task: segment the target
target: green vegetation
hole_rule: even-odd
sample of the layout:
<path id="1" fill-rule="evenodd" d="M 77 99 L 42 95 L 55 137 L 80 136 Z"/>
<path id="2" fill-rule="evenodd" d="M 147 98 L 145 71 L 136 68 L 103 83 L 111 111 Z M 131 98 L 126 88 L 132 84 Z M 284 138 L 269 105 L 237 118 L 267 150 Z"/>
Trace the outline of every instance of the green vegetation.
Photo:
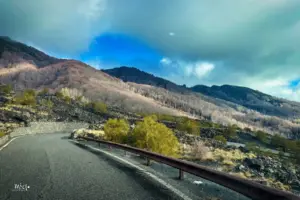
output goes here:
<path id="1" fill-rule="evenodd" d="M 157 117 L 154 115 L 146 117 L 145 117 L 143 121 L 138 123 L 136 127 L 135 127 L 133 131 L 133 135 L 135 140 L 135 145 L 139 148 L 141 148 L 154 152 L 169 156 L 178 156 L 179 147 L 179 143 L 177 139 L 174 135 L 171 129 L 167 128 L 164 124 L 157 122 Z"/>
<path id="2" fill-rule="evenodd" d="M 231 125 L 227 127 L 224 132 L 224 136 L 227 138 L 233 138 L 237 137 L 237 133 L 236 132 L 237 126 L 235 125 Z"/>
<path id="3" fill-rule="evenodd" d="M 55 96 L 60 99 L 62 99 L 64 96 L 62 92 L 58 91 L 55 93 Z"/>
<path id="4" fill-rule="evenodd" d="M 43 95 L 41 96 L 48 94 L 49 93 L 49 89 L 48 88 L 44 88 L 43 90 L 38 93 L 38 95 Z"/>
<path id="5" fill-rule="evenodd" d="M 77 96 L 75 99 L 76 101 L 81 102 L 83 97 L 84 96 Z"/>
<path id="6" fill-rule="evenodd" d="M 158 120 L 163 121 L 177 122 L 178 121 L 178 117 L 170 115 L 164 114 L 155 114 Z"/>
<path id="7" fill-rule="evenodd" d="M 63 99 L 66 103 L 70 104 L 71 102 L 71 97 L 67 96 L 64 96 Z"/>
<path id="8" fill-rule="evenodd" d="M 264 143 L 265 143 L 267 142 L 267 138 L 268 134 L 264 132 L 259 130 L 260 131 L 256 131 L 255 133 L 255 137 L 260 141 Z"/>
<path id="9" fill-rule="evenodd" d="M 14 98 L 14 103 L 22 105 L 33 106 L 37 105 L 36 104 L 36 95 L 35 91 L 31 89 L 28 89 L 26 90 L 21 94 Z"/>
<path id="10" fill-rule="evenodd" d="M 213 138 L 213 139 L 222 143 L 225 144 L 227 143 L 227 141 L 225 137 L 221 135 L 218 135 Z"/>
<path id="11" fill-rule="evenodd" d="M 47 99 L 42 99 L 40 103 L 41 105 L 49 109 L 52 109 L 54 105 L 54 104 L 50 99 L 46 100 Z"/>
<path id="12" fill-rule="evenodd" d="M 124 143 L 126 140 L 126 138 L 130 129 L 128 122 L 123 119 L 110 119 L 105 123 L 104 128 L 104 130 L 106 139 L 117 143 Z"/>
<path id="13" fill-rule="evenodd" d="M 276 134 L 276 136 L 275 134 L 272 138 L 271 136 L 271 145 L 272 145 L 278 149 L 281 150 L 279 149 L 283 149 L 284 152 L 285 150 L 286 139 L 285 138 L 281 136 Z"/>
<path id="14" fill-rule="evenodd" d="M 254 142 L 248 142 L 250 143 L 246 143 L 245 148 L 249 150 L 249 151 L 256 152 L 257 152 L 257 149 L 261 148 Z"/>
<path id="15" fill-rule="evenodd" d="M 266 156 L 275 158 L 280 157 L 280 154 L 278 154 L 266 149 L 265 150 L 263 149 L 255 143 L 253 142 L 249 142 L 251 143 L 246 143 L 246 149 L 247 149 L 252 152 L 258 155 Z"/>
<path id="16" fill-rule="evenodd" d="M 0 138 L 6 135 L 3 131 L 0 131 Z"/>
<path id="17" fill-rule="evenodd" d="M 105 103 L 101 102 L 92 102 L 91 101 L 90 106 L 93 110 L 95 112 L 101 113 L 103 114 L 107 113 L 107 105 Z"/>
<path id="18" fill-rule="evenodd" d="M 183 118 L 177 125 L 177 129 L 181 131 L 185 131 L 190 134 L 196 135 L 200 135 L 200 123 L 197 122 L 197 121 L 187 118 Z"/>
<path id="19" fill-rule="evenodd" d="M 12 91 L 12 86 L 10 85 L 0 85 L 0 92 L 1 92 L 7 95 L 11 93 Z"/>

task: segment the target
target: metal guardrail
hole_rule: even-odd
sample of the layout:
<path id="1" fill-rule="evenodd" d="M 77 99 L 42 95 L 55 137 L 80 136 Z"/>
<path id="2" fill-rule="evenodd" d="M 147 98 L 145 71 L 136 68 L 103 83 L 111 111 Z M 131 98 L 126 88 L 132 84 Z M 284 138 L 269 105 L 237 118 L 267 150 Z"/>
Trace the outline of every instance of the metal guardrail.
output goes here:
<path id="1" fill-rule="evenodd" d="M 179 177 L 183 179 L 183 172 L 187 172 L 218 184 L 235 191 L 248 197 L 255 200 L 300 200 L 300 197 L 294 194 L 276 189 L 248 180 L 211 169 L 194 163 L 181 160 L 165 156 L 137 148 L 125 145 L 92 138 L 79 136 L 78 138 L 81 138 L 88 141 L 93 141 L 99 143 L 106 144 L 117 148 L 143 156 L 147 158 L 173 167 L 179 169 Z"/>

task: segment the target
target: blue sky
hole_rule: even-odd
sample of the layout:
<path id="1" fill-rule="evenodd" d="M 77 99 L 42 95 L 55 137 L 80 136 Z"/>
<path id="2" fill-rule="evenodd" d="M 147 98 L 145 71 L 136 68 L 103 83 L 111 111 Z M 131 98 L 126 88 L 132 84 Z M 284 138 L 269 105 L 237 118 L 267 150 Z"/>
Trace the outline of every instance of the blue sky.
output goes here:
<path id="1" fill-rule="evenodd" d="M 186 84 L 190 86 L 198 84 L 213 85 L 229 84 L 249 87 L 279 97 L 300 101 L 300 27 L 300 1 L 284 0 L 216 0 L 212 1 L 202 0 L 150 0 L 66 0 L 62 1 L 58 0 L 10 0 L 0 2 L 0 35 L 4 35 L 39 48 L 49 54 L 65 58 L 79 59 L 95 67 L 106 68 L 117 67 L 122 65 L 133 66 L 146 71 L 173 81 L 179 84 Z"/>
<path id="2" fill-rule="evenodd" d="M 113 33 L 104 33 L 94 39 L 89 46 L 88 50 L 80 54 L 78 58 L 82 61 L 87 63 L 91 63 L 94 67 L 103 69 L 107 68 L 123 66 L 129 66 L 136 67 L 143 70 L 153 73 L 158 73 L 161 71 L 159 65 L 160 61 L 163 57 L 159 52 L 145 43 L 133 37 L 128 36 L 123 34 Z"/>

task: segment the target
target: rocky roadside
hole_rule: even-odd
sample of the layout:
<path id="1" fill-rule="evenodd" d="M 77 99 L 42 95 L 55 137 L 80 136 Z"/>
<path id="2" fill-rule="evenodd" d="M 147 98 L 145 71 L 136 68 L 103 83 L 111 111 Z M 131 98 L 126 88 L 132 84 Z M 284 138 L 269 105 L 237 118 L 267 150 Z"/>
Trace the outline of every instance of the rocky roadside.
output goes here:
<path id="1" fill-rule="evenodd" d="M 218 170 L 226 170 L 227 172 L 239 175 L 242 174 L 244 178 L 250 179 L 263 184 L 280 189 L 284 190 L 288 190 L 292 191 L 297 194 L 300 194 L 300 166 L 283 160 L 278 158 L 274 158 L 266 156 L 256 155 L 256 158 L 245 158 L 241 160 L 235 161 L 232 166 L 228 166 L 228 165 L 216 160 L 203 161 L 197 160 L 191 160 L 194 162 L 214 168 Z M 177 131 L 175 129 L 174 133 L 181 143 L 188 146 L 192 146 L 196 142 L 202 141 L 212 152 L 215 149 L 222 149 L 226 151 L 231 151 L 238 150 L 245 153 L 249 152 L 246 148 L 242 147 L 227 146 L 227 145 L 221 143 L 211 139 L 206 135 L 204 138 L 199 136 L 190 135 L 183 132 Z M 246 174 L 247 176 L 243 175 Z"/>

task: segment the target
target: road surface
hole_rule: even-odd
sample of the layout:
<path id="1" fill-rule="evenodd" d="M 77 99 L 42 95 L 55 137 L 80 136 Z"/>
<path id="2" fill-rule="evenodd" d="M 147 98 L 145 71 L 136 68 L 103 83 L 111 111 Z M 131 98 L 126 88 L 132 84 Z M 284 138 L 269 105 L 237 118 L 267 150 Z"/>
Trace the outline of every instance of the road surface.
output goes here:
<path id="1" fill-rule="evenodd" d="M 42 135 L 34 135 L 21 137 L 13 141 L 6 147 L 0 151 L 0 200 L 62 200 L 101 200 L 128 199 L 132 200 L 163 199 L 175 199 L 175 196 L 172 195 L 159 184 L 149 180 L 143 174 L 136 170 L 99 155 L 90 152 L 76 145 L 67 139 L 67 134 L 46 134 Z"/>

